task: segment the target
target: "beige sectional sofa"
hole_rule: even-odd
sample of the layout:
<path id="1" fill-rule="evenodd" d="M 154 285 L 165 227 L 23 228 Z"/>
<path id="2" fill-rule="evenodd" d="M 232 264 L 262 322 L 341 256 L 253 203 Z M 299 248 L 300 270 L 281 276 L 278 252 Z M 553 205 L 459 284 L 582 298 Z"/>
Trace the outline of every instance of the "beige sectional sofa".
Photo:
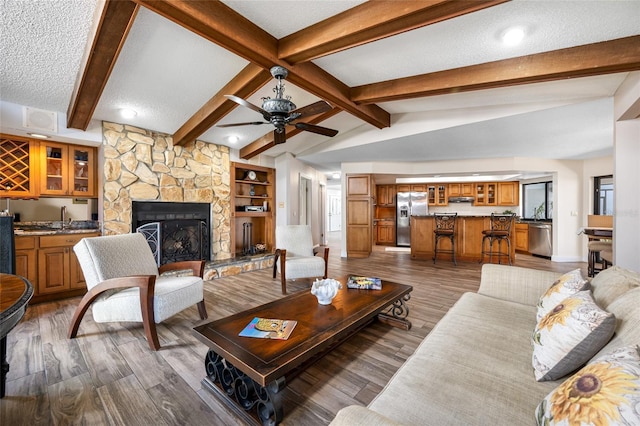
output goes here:
<path id="1" fill-rule="evenodd" d="M 536 423 L 536 408 L 546 396 L 567 379 L 571 374 L 554 381 L 536 382 L 532 366 L 532 335 L 536 325 L 537 304 L 542 294 L 563 274 L 510 266 L 485 264 L 482 269 L 481 282 L 478 293 L 465 293 L 439 322 L 368 407 L 348 406 L 339 411 L 331 426 L 382 425 L 531 425 Z M 618 348 L 640 344 L 640 274 L 612 266 L 591 280 L 591 290 L 597 305 L 616 316 L 614 337 L 592 359 Z"/>

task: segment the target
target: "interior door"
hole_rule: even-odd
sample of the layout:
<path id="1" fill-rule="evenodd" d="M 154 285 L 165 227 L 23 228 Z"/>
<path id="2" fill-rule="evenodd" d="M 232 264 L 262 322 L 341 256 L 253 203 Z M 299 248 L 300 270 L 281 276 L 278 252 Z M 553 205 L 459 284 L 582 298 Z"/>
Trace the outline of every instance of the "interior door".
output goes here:
<path id="1" fill-rule="evenodd" d="M 311 183 L 311 179 L 300 174 L 300 179 L 299 186 L 300 190 L 299 197 L 299 225 L 311 225 L 312 221 Z"/>

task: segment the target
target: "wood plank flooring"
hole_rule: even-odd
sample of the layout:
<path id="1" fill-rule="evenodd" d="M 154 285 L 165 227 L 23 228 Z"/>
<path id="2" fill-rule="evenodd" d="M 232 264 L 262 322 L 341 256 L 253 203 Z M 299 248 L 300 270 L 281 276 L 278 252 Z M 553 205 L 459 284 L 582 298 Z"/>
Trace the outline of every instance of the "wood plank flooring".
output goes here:
<path id="1" fill-rule="evenodd" d="M 243 425 L 241 421 L 201 385 L 207 348 L 193 337 L 192 326 L 201 323 L 195 306 L 157 326 L 162 349 L 157 352 L 149 350 L 141 325 L 132 323 L 95 323 L 89 311 L 82 322 L 76 339 L 66 340 L 66 332 L 79 298 L 40 304 L 29 308 L 24 319 L 8 336 L 8 360 L 10 364 L 6 397 L 0 401 L 0 425 L 88 424 L 93 425 Z M 287 407 L 283 425 L 327 425 L 341 407 L 352 404 L 367 405 L 379 392 L 437 322 L 464 292 L 478 290 L 481 264 L 460 261 L 456 268 L 450 261 L 411 261 L 409 253 L 385 251 L 384 247 L 377 247 L 369 259 L 346 259 L 340 257 L 339 234 L 331 234 L 329 276 L 340 276 L 348 273 L 377 276 L 415 286 L 409 304 L 412 330 L 405 331 L 375 322 L 344 343 L 289 383 L 283 394 Z M 280 281 L 271 279 L 271 270 L 263 270 L 205 282 L 205 298 L 210 321 L 280 298 Z M 554 263 L 536 257 L 517 255 L 515 265 L 564 272 L 580 267 L 586 277 L 586 263 Z M 311 281 L 299 280 L 287 283 L 289 292 L 308 290 Z"/>

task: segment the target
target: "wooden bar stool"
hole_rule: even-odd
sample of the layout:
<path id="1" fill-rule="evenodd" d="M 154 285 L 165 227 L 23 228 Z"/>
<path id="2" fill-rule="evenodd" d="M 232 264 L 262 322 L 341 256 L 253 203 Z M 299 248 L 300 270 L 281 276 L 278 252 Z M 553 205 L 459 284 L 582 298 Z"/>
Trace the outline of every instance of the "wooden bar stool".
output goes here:
<path id="1" fill-rule="evenodd" d="M 612 252 L 612 242 L 604 240 L 592 240 L 588 242 L 588 276 L 593 277 L 597 273 L 603 269 L 606 269 L 606 261 L 602 259 L 598 259 L 602 257 L 601 254 L 603 252 Z M 597 263 L 601 263 L 601 268 L 596 267 Z"/>
<path id="2" fill-rule="evenodd" d="M 489 262 L 492 263 L 493 249 L 493 245 L 494 241 L 498 241 L 498 251 L 496 255 L 498 258 L 498 263 L 501 263 L 501 259 L 503 256 L 507 256 L 509 265 L 512 265 L 511 254 L 510 231 L 516 213 L 508 214 L 496 214 L 492 213 L 490 220 L 490 229 L 481 231 L 483 235 L 482 242 L 482 251 L 480 263 L 484 261 L 485 254 L 489 253 Z M 501 245 L 504 240 L 507 245 L 507 253 L 503 253 L 501 250 Z M 489 240 L 489 246 L 488 253 L 485 247 L 485 241 Z"/>
<path id="3" fill-rule="evenodd" d="M 455 255 L 455 228 L 457 213 L 434 213 L 435 223 L 435 227 L 434 232 L 435 236 L 434 241 L 434 252 L 433 263 L 435 264 L 438 253 L 450 253 L 452 256 L 453 264 L 457 266 Z M 451 250 L 439 249 L 439 245 L 438 243 L 441 238 L 448 238 L 451 243 Z"/>

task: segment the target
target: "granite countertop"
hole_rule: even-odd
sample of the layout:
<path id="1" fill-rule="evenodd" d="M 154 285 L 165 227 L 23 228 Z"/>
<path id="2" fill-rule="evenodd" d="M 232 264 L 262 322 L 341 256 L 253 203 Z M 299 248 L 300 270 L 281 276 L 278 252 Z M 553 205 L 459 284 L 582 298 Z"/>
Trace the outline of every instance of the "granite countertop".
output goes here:
<path id="1" fill-rule="evenodd" d="M 31 222 L 20 222 L 14 223 L 14 235 L 21 235 L 39 236 L 44 235 L 67 234 L 80 234 L 85 233 L 100 232 L 99 222 L 95 221 L 73 221 L 69 223 L 62 223 L 62 221 L 33 221 Z"/>

